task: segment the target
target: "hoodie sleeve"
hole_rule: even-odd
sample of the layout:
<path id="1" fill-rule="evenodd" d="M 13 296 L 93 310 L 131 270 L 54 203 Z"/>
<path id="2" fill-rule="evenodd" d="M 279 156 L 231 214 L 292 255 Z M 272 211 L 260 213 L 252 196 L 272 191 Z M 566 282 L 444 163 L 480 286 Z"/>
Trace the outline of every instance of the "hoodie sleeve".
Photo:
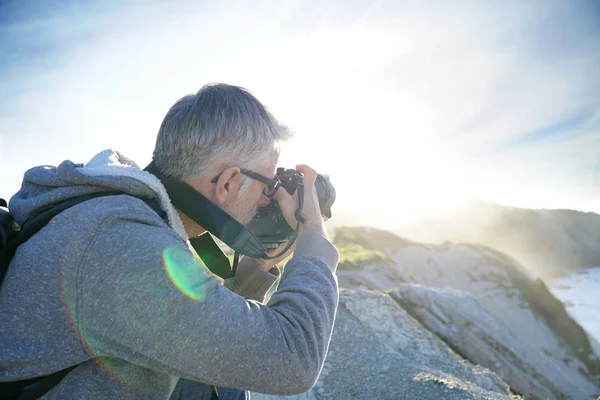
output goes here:
<path id="1" fill-rule="evenodd" d="M 337 281 L 334 272 L 340 257 L 336 249 L 328 240 L 314 232 L 301 232 L 294 256 L 287 264 L 277 291 L 266 305 L 247 300 L 222 286 L 194 258 L 184 243 L 177 239 L 169 228 L 141 223 L 125 216 L 112 218 L 96 233 L 77 272 L 78 279 L 75 292 L 77 325 L 85 346 L 101 357 L 115 357 L 159 372 L 216 385 L 273 394 L 288 395 L 306 392 L 314 385 L 320 373 L 331 337 L 338 301 Z"/>
<path id="2" fill-rule="evenodd" d="M 236 273 L 234 277 L 224 281 L 224 286 L 227 288 L 249 300 L 255 300 L 263 303 L 265 299 L 266 294 L 279 278 L 281 274 L 279 270 L 276 266 L 272 267 L 270 271 L 264 271 L 260 269 L 255 259 L 244 256 L 239 261 Z"/>

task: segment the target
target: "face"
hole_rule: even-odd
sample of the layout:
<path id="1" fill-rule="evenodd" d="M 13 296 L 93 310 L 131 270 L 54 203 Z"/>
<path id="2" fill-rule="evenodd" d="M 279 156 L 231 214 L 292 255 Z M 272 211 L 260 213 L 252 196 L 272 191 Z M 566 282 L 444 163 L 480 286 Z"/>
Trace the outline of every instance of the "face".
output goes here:
<path id="1" fill-rule="evenodd" d="M 239 222 L 243 224 L 249 223 L 255 216 L 259 206 L 267 206 L 270 202 L 270 198 L 264 194 L 265 184 L 255 179 L 248 178 L 250 181 L 250 186 L 244 195 L 239 195 L 236 201 L 226 211 Z M 270 166 L 260 171 L 255 171 L 267 177 L 271 178 L 275 176 L 276 165 L 276 161 Z"/>

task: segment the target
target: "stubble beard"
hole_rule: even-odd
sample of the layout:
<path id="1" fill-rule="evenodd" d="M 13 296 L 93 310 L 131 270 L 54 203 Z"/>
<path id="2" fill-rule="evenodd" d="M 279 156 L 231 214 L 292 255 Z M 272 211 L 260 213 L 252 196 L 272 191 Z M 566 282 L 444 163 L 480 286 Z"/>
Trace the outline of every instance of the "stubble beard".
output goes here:
<path id="1" fill-rule="evenodd" d="M 236 219 L 239 222 L 244 225 L 248 224 L 254 217 L 258 208 L 257 204 L 253 206 L 250 202 L 248 202 L 245 196 L 239 198 L 229 211 L 230 215 Z"/>

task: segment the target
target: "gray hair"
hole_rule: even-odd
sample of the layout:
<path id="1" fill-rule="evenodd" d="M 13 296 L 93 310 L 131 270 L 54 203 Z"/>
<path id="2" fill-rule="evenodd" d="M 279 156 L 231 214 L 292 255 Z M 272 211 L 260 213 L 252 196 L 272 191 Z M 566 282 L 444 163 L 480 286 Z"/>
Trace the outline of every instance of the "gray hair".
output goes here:
<path id="1" fill-rule="evenodd" d="M 266 168 L 272 161 L 272 157 L 278 152 L 279 143 L 289 139 L 294 135 L 287 127 L 279 123 L 275 117 L 246 89 L 226 84 L 210 84 L 201 88 L 197 94 L 183 97 L 173 105 L 166 115 L 160 127 L 152 159 L 165 175 L 189 183 L 200 178 L 209 168 L 219 165 L 225 168 L 236 166 L 254 170 Z M 249 180 L 243 175 L 242 193 L 249 187 Z"/>

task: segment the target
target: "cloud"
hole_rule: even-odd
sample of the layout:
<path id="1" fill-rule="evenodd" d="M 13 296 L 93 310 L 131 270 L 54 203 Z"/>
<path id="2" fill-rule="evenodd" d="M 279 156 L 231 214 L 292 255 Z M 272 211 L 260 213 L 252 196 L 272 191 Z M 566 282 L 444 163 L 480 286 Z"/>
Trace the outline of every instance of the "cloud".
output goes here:
<path id="1" fill-rule="evenodd" d="M 417 204 L 467 196 L 516 205 L 583 208 L 599 211 L 598 151 L 600 96 L 600 13 L 595 1 L 573 4 L 556 1 L 453 2 L 439 1 L 286 1 L 272 2 L 128 2 L 56 3 L 43 9 L 31 9 L 33 3 L 14 2 L 0 26 L 1 73 L 10 72 L 11 81 L 0 86 L 0 125 L 2 160 L 20 170 L 39 163 L 58 163 L 62 157 L 85 162 L 95 151 L 114 146 L 142 163 L 149 157 L 158 125 L 172 103 L 210 81 L 223 81 L 248 87 L 299 133 L 283 162 L 308 162 L 329 173 L 339 185 L 339 206 L 370 208 L 375 198 L 382 198 L 380 208 L 407 208 Z M 0 172 L 0 179 L 8 179 L 9 172 Z"/>

